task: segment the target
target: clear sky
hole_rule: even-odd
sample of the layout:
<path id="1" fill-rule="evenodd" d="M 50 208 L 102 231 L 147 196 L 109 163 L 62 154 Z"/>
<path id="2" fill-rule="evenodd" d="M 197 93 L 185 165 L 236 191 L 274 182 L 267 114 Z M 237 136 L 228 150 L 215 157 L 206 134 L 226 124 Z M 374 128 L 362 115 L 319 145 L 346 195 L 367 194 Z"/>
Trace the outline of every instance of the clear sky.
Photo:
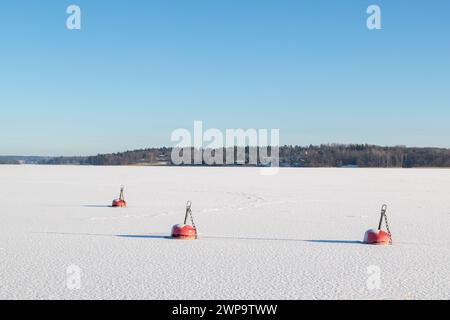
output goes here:
<path id="1" fill-rule="evenodd" d="M 205 128 L 280 128 L 281 144 L 368 143 L 387 145 L 432 146 L 450 147 L 450 0 L 369 0 L 292 0 L 154 0 L 148 1 L 66 0 L 0 0 L 0 154 L 43 155 L 84 155 L 174 144 L 170 141 L 171 132 L 178 128 L 192 129 L 194 120 L 203 120 Z M 369 31 L 366 26 L 366 8 L 372 4 L 380 5 L 382 12 L 382 30 Z M 82 13 L 82 29 L 71 31 L 66 28 L 66 8 L 71 4 L 80 5 Z"/>

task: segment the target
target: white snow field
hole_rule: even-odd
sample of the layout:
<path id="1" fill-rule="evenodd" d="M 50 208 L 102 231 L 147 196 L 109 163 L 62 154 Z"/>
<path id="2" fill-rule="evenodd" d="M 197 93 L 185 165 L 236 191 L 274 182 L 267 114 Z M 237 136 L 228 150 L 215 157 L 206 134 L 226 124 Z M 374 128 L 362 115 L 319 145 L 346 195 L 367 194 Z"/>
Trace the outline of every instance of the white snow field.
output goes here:
<path id="1" fill-rule="evenodd" d="M 450 299 L 450 170 L 418 169 L 283 169 L 275 176 L 262 176 L 257 168 L 114 167 L 63 166 L 0 166 L 0 299 Z M 389 247 L 371 246 L 360 243 L 367 229 L 377 227 L 382 203 L 388 204 L 388 214 L 394 245 Z M 200 240 L 188 241 L 167 239 L 172 225 L 183 221 L 186 200 L 192 200 L 194 217 L 200 234 Z M 108 208 L 123 183 L 129 208 Z M 73 270 L 72 265 L 81 268 L 80 278 Z"/>

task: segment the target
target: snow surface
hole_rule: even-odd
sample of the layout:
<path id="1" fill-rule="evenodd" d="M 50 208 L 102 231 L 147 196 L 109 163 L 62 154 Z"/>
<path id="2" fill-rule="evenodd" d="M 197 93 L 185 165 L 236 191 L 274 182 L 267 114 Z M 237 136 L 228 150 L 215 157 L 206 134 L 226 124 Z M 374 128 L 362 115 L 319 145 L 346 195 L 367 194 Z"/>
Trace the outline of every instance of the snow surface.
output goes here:
<path id="1" fill-rule="evenodd" d="M 0 166 L 0 299 L 426 299 L 450 299 L 450 170 L 354 169 L 283 169 L 275 176 L 263 176 L 254 168 L 114 167 L 51 166 Z M 388 204 L 388 215 L 394 242 L 392 247 L 367 246 L 360 243 L 366 230 L 377 226 L 382 203 Z M 194 217 L 201 237 L 197 242 L 167 239 L 172 225 L 183 222 L 186 200 L 192 200 Z M 82 269 L 80 290 L 70 290 L 67 285 L 67 267 L 75 265 Z M 108 208 L 123 183 L 129 208 Z M 371 286 L 374 268 L 380 271 L 380 288 Z"/>

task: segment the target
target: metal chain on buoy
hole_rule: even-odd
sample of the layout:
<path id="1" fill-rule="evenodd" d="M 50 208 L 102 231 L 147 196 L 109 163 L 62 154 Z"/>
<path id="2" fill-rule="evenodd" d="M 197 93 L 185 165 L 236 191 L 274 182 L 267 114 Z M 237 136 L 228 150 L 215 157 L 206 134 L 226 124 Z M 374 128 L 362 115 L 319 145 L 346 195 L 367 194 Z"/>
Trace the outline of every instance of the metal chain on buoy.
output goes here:
<path id="1" fill-rule="evenodd" d="M 390 238 L 389 242 L 392 246 L 392 234 L 389 227 L 388 219 L 386 213 L 385 215 L 385 220 L 386 228 Z"/>
<path id="2" fill-rule="evenodd" d="M 195 238 L 197 239 L 198 237 L 197 229 L 193 218 L 193 214 L 191 208 L 192 204 L 191 201 L 188 201 L 186 207 L 186 212 L 184 224 L 187 224 L 188 217 L 189 217 L 193 228 L 194 229 L 196 234 Z"/>
<path id="3" fill-rule="evenodd" d="M 119 195 L 119 200 L 124 200 L 124 186 L 121 186 L 120 197 Z"/>
<path id="4" fill-rule="evenodd" d="M 381 216 L 379 226 L 379 228 L 377 229 L 381 230 L 381 228 L 383 220 L 384 219 L 387 231 L 389 235 L 390 240 L 389 241 L 390 244 L 392 244 L 392 234 L 390 230 L 387 214 L 386 213 L 387 209 L 387 205 L 385 203 L 382 207 L 381 212 Z"/>

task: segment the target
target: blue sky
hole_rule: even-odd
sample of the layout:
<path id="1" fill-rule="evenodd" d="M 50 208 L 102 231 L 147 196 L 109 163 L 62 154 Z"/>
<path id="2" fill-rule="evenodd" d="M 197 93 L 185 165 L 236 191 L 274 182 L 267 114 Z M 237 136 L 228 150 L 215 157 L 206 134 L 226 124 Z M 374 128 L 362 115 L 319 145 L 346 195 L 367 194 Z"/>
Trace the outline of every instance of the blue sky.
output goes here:
<path id="1" fill-rule="evenodd" d="M 205 128 L 280 128 L 281 144 L 368 143 L 387 145 L 430 146 L 450 147 L 450 2 L 446 0 L 417 1 L 309 0 L 207 0 L 97 1 L 87 0 L 2 0 L 0 4 L 0 154 L 81 155 L 120 151 L 153 146 L 172 145 L 170 134 L 177 128 L 192 129 L 194 120 L 203 120 Z M 72 32 L 66 28 L 66 8 L 71 4 L 80 5 L 82 12 L 82 30 Z M 370 31 L 366 28 L 366 9 L 371 4 L 378 4 L 382 11 L 382 30 Z"/>

